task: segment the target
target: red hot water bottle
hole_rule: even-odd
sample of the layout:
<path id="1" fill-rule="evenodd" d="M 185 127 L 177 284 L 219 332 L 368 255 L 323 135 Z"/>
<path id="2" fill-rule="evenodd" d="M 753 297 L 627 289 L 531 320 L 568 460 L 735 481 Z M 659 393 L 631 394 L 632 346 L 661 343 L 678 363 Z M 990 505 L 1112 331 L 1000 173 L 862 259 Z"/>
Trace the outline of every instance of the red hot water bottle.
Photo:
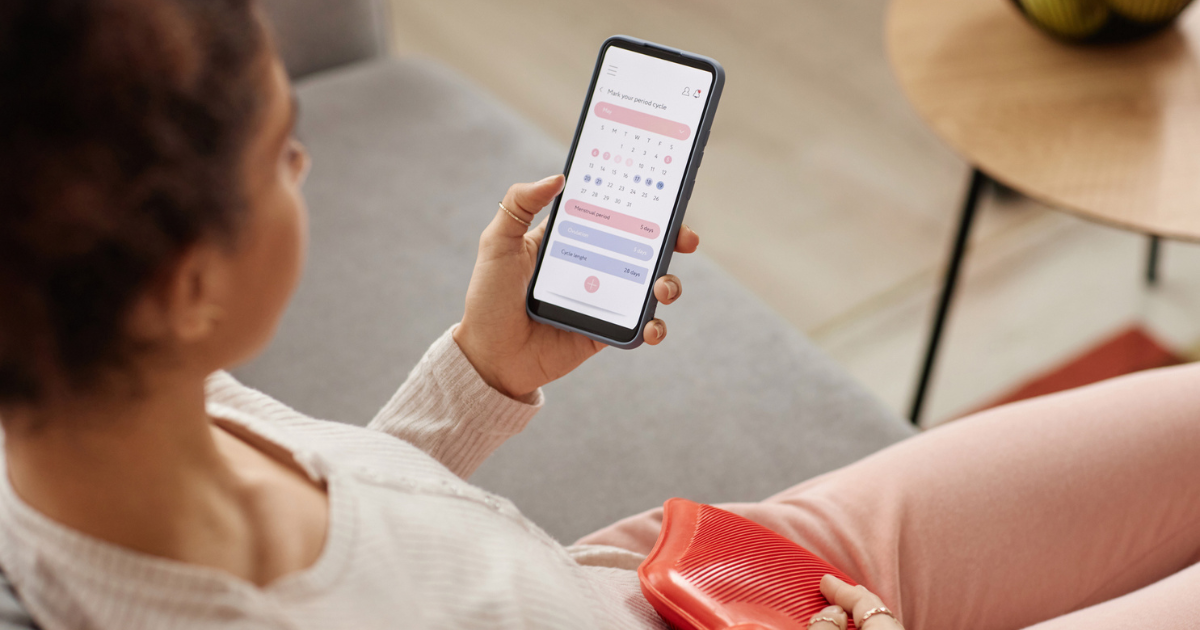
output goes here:
<path id="1" fill-rule="evenodd" d="M 661 616 L 679 630 L 805 630 L 811 617 L 830 604 L 819 591 L 820 580 L 826 574 L 831 574 L 854 586 L 853 580 L 803 547 L 752 521 L 712 506 L 675 498 L 665 502 L 662 527 L 658 540 L 638 571 L 643 593 Z M 851 618 L 849 628 L 856 628 Z"/>

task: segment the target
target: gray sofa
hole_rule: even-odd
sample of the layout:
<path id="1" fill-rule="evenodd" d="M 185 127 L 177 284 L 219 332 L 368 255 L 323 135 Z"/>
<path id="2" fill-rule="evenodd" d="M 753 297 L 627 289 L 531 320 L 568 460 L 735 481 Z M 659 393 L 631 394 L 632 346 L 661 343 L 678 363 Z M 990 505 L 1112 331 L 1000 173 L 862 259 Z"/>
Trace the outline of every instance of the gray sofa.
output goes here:
<path id="1" fill-rule="evenodd" d="M 434 62 L 387 57 L 385 6 L 372 0 L 265 0 L 302 107 L 300 134 L 313 154 L 315 167 L 307 185 L 312 237 L 308 268 L 275 341 L 260 358 L 236 371 L 238 378 L 316 417 L 364 424 L 393 392 L 430 343 L 459 318 L 479 235 L 509 184 L 561 171 L 567 151 L 489 96 Z M 677 257 L 671 269 L 685 280 L 686 299 L 661 311 L 671 330 L 666 344 L 630 351 L 606 350 L 571 375 L 546 387 L 547 406 L 524 433 L 511 440 L 476 473 L 472 482 L 511 498 L 525 513 L 564 543 L 677 495 L 705 502 L 754 500 L 854 460 L 912 434 L 910 425 L 884 408 L 820 352 L 702 254 Z M 0 572 L 0 630 L 35 628 Z"/>
<path id="2" fill-rule="evenodd" d="M 385 402 L 432 340 L 459 319 L 480 233 L 509 185 L 562 171 L 567 149 L 448 69 L 428 60 L 390 58 L 385 53 L 385 7 L 370 0 L 267 0 L 302 107 L 300 134 L 314 156 L 314 169 L 306 188 L 312 221 L 310 258 L 302 283 L 274 342 L 264 355 L 236 372 L 241 379 L 316 417 L 362 424 Z M 707 502 L 761 499 L 792 484 L 847 463 L 912 434 L 909 424 L 888 411 L 791 327 L 702 254 L 676 257 L 672 270 L 685 280 L 685 298 L 661 312 L 671 331 L 664 345 L 628 351 L 607 349 L 576 372 L 545 388 L 547 406 L 525 432 L 511 440 L 477 472 L 471 482 L 508 497 L 553 535 L 567 542 L 620 518 L 653 507 L 674 495 Z"/>

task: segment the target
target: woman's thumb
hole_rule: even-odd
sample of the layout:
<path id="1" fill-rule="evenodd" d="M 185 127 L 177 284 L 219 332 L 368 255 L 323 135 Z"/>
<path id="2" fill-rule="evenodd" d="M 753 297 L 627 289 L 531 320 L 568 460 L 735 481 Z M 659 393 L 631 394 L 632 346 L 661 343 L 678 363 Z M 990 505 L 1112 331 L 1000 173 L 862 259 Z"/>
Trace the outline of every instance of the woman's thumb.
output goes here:
<path id="1" fill-rule="evenodd" d="M 498 234 L 506 237 L 523 236 L 536 214 L 549 204 L 562 189 L 564 184 L 564 177 L 560 175 L 552 175 L 537 182 L 513 184 L 508 191 L 493 222 L 494 228 Z"/>
<path id="2" fill-rule="evenodd" d="M 519 184 L 513 187 L 519 189 L 514 201 L 520 209 L 534 215 L 547 205 L 562 191 L 565 179 L 563 175 L 556 174 L 530 184 Z"/>

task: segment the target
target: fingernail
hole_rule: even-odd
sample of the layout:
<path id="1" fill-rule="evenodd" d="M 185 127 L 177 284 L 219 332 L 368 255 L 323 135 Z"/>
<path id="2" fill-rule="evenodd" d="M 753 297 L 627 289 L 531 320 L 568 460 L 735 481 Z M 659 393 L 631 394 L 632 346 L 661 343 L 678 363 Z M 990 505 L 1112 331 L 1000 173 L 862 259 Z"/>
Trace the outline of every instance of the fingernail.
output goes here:
<path id="1" fill-rule="evenodd" d="M 666 333 L 666 329 L 665 325 L 660 321 L 656 326 L 658 333 L 658 337 L 660 340 L 665 337 Z"/>
<path id="2" fill-rule="evenodd" d="M 668 288 L 668 300 L 674 300 L 678 296 L 680 292 L 680 288 L 676 282 L 669 280 L 665 282 Z"/>

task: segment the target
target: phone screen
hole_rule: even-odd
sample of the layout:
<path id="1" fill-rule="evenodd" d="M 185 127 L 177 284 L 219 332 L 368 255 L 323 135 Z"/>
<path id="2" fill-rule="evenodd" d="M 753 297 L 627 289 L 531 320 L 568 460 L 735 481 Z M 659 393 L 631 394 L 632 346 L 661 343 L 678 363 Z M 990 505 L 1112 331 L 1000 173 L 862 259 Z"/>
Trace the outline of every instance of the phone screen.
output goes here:
<path id="1" fill-rule="evenodd" d="M 658 260 L 665 244 L 714 79 L 710 71 L 611 45 L 605 51 L 568 168 L 564 190 L 548 235 L 539 272 L 532 291 L 533 298 L 628 330 L 636 326 L 651 289 Z"/>

